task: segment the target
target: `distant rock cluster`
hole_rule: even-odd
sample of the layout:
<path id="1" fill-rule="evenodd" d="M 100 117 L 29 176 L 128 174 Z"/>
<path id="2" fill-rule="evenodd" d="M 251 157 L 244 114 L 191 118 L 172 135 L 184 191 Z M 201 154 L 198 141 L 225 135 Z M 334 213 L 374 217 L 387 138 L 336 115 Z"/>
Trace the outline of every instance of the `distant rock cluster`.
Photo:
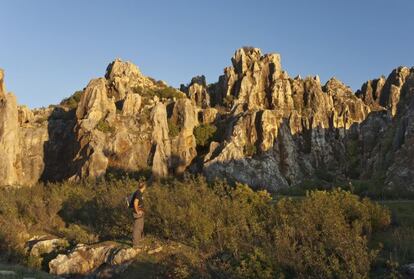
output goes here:
<path id="1" fill-rule="evenodd" d="M 166 83 L 144 76 L 134 64 L 117 59 L 108 66 L 105 77 L 91 80 L 72 107 L 65 102 L 45 108 L 31 110 L 24 106 L 18 106 L 14 95 L 5 90 L 3 70 L 0 74 L 0 185 L 10 186 L 31 185 L 39 181 L 58 181 L 68 179 L 96 178 L 117 170 L 136 172 L 150 170 L 156 178 L 188 172 L 205 174 L 209 179 L 224 178 L 272 191 L 298 184 L 322 172 L 345 179 L 380 179 L 390 187 L 402 186 L 414 192 L 414 68 L 398 67 L 389 76 L 365 82 L 356 93 L 334 77 L 323 85 L 318 77 L 291 77 L 282 69 L 280 56 L 276 54 L 262 54 L 258 48 L 245 47 L 237 50 L 231 60 L 233 65 L 226 68 L 216 83 L 208 84 L 204 76 L 194 77 L 189 84 L 180 86 L 180 90 L 169 87 Z M 198 146 L 193 130 L 207 126 L 215 126 L 215 135 L 209 139 L 208 146 Z"/>

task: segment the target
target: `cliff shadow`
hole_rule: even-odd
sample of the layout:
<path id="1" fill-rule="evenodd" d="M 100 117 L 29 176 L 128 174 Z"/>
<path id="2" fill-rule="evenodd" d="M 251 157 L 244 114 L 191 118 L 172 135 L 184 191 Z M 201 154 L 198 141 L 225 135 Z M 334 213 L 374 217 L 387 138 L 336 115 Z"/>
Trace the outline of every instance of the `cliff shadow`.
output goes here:
<path id="1" fill-rule="evenodd" d="M 61 107 L 55 107 L 47 120 L 48 140 L 43 144 L 44 152 L 44 169 L 42 174 L 40 180 L 44 182 L 58 182 L 69 178 L 75 174 L 76 170 L 73 164 L 73 161 L 80 145 L 76 139 L 75 131 L 74 130 L 76 122 L 76 109 L 66 110 Z"/>

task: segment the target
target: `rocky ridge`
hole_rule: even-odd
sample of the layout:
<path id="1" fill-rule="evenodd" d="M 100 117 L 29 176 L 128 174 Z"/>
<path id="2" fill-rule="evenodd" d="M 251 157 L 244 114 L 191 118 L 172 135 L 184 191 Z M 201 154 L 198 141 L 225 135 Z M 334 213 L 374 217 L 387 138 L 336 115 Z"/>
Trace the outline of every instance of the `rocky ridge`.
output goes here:
<path id="1" fill-rule="evenodd" d="M 414 68 L 398 67 L 389 76 L 365 82 L 356 93 L 334 77 L 323 85 L 318 77 L 291 77 L 282 69 L 280 56 L 276 54 L 262 54 L 258 48 L 245 47 L 237 50 L 231 60 L 232 66 L 225 68 L 217 83 L 207 84 L 204 76 L 197 76 L 187 85 L 182 85 L 179 90 L 170 87 L 163 82 L 144 76 L 134 64 L 117 59 L 108 66 L 105 77 L 92 80 L 77 96 L 72 96 L 58 105 L 43 109 L 30 110 L 26 107 L 17 105 L 14 95 L 5 91 L 3 71 L 0 75 L 0 153 L 4 159 L 0 163 L 0 185 L 30 185 L 40 181 L 56 181 L 67 179 L 97 178 L 115 170 L 133 172 L 150 170 L 157 177 L 181 174 L 187 172 L 204 173 L 210 180 L 218 177 L 246 183 L 254 187 L 265 188 L 272 191 L 298 184 L 323 172 L 342 179 L 379 179 L 388 187 L 403 187 L 414 192 L 414 135 Z M 207 143 L 202 145 L 196 135 L 206 135 Z M 216 133 L 207 134 L 208 128 Z"/>

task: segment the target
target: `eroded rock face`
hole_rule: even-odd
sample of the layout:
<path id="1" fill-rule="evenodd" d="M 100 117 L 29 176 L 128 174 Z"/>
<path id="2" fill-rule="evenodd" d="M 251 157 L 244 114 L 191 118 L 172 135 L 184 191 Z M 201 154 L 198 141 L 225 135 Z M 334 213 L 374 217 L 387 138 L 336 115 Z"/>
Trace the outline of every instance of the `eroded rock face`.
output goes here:
<path id="1" fill-rule="evenodd" d="M 129 62 L 124 62 L 119 59 L 117 59 L 108 66 L 106 75 L 106 79 L 111 81 L 113 88 L 114 95 L 117 101 L 124 99 L 127 93 L 130 92 L 130 87 L 131 89 L 130 83 L 134 82 L 134 80 L 140 79 L 142 76 L 140 71 L 137 66 Z"/>
<path id="2" fill-rule="evenodd" d="M 81 130 L 85 130 L 83 131 L 86 132 L 92 131 L 101 120 L 106 120 L 111 121 L 113 118 L 116 111 L 115 103 L 112 99 L 108 98 L 108 94 L 106 86 L 106 80 L 102 78 L 91 81 L 86 88 L 84 93 L 82 94 L 81 99 L 76 111 L 76 115 L 78 120 L 78 124 Z"/>
<path id="3" fill-rule="evenodd" d="M 18 114 L 19 124 L 22 125 L 33 121 L 34 119 L 34 115 L 32 111 L 26 106 L 19 106 L 18 109 Z"/>
<path id="4" fill-rule="evenodd" d="M 127 95 L 123 103 L 122 114 L 125 116 L 136 116 L 138 113 L 140 109 L 141 105 L 141 95 L 132 93 Z"/>
<path id="5" fill-rule="evenodd" d="M 167 119 L 167 113 L 165 105 L 162 103 L 158 103 L 154 108 L 151 114 L 151 119 L 154 129 L 153 128 L 152 138 L 154 153 L 152 161 L 152 172 L 155 177 L 164 177 L 168 175 L 169 171 L 171 156 L 171 146 L 169 138 L 169 131 Z"/>
<path id="6" fill-rule="evenodd" d="M 177 137 L 172 140 L 172 153 L 171 162 L 174 173 L 179 174 L 183 173 L 197 155 L 196 146 L 196 140 L 193 133 L 194 128 L 198 125 L 197 114 L 196 108 L 189 99 L 179 99 L 174 105 L 172 116 L 170 121 L 173 121 L 179 127 L 180 131 Z"/>
<path id="7" fill-rule="evenodd" d="M 20 151 L 19 140 L 19 131 L 17 103 L 15 96 L 10 93 L 6 94 L 4 84 L 2 79 L 3 73 L 0 71 L 0 89 L 1 87 L 0 96 L 0 158 L 2 158 L 0 161 L 0 185 L 14 185 L 19 183 L 18 176 L 19 170 L 15 167 L 18 163 L 18 159 L 17 157 Z"/>
<path id="8" fill-rule="evenodd" d="M 105 133 L 110 126 L 115 116 L 116 107 L 113 99 L 108 98 L 108 94 L 105 79 L 101 78 L 93 80 L 89 83 L 81 97 L 79 104 L 76 111 L 77 123 L 76 129 L 77 139 L 80 144 L 80 149 L 76 158 L 79 170 L 77 177 L 98 177 L 105 174 L 108 164 L 108 159 L 104 153 L 104 149 L 106 141 L 106 137 Z"/>
<path id="9" fill-rule="evenodd" d="M 371 109 L 368 105 L 354 95 L 351 89 L 333 77 L 322 87 L 319 77 L 298 78 L 292 79 L 281 68 L 279 55 L 263 55 L 256 49 L 241 49 L 236 52 L 232 60 L 234 66 L 225 70 L 225 80 L 228 86 L 218 95 L 229 96 L 233 104 L 231 113 L 225 131 L 232 131 L 221 144 L 219 149 L 211 148 L 204 165 L 204 173 L 209 177 L 225 177 L 271 190 L 296 184 L 304 178 L 312 176 L 318 169 L 334 166 L 341 173 L 341 159 L 344 153 L 344 139 L 347 129 L 364 121 Z"/>
<path id="10" fill-rule="evenodd" d="M 407 78 L 410 74 L 410 69 L 406 67 L 399 67 L 392 72 L 387 79 L 383 77 L 364 83 L 360 90 L 356 91 L 356 95 L 362 99 L 365 103 L 369 105 L 376 110 L 381 109 L 386 109 L 391 112 L 392 116 L 396 115 L 399 102 L 402 90 Z"/>
<path id="11" fill-rule="evenodd" d="M 229 67 L 224 70 L 224 76 L 220 78 L 218 87 L 223 92 L 217 92 L 218 97 L 220 103 L 233 103 L 234 98 L 238 99 L 234 103 L 243 104 L 249 109 L 256 109 L 269 107 L 269 96 L 271 93 L 273 85 L 273 81 L 277 79 L 281 73 L 280 55 L 276 54 L 271 54 L 263 55 L 259 49 L 255 48 L 242 48 L 237 50 L 232 59 L 233 67 Z"/>
<path id="12" fill-rule="evenodd" d="M 185 92 L 187 94 L 188 98 L 190 98 L 194 105 L 196 105 L 203 108 L 206 108 L 210 106 L 210 95 L 208 92 L 205 76 L 198 76 L 193 78 L 192 77 L 191 83 L 186 86 L 182 85 L 181 87 L 181 91 Z"/>
<path id="13" fill-rule="evenodd" d="M 179 91 L 169 90 L 166 84 L 143 75 L 136 65 L 117 59 L 108 66 L 105 77 L 92 80 L 84 90 L 76 107 L 61 105 L 45 109 L 31 110 L 23 106 L 17 106 L 14 96 L 5 92 L 4 73 L 0 73 L 0 156 L 5 159 L 0 162 L 0 185 L 30 185 L 39 180 L 56 181 L 68 178 L 97 178 L 112 170 L 135 171 L 151 169 L 154 176 L 159 177 L 191 171 L 202 172 L 209 178 L 222 177 L 273 191 L 298 184 L 321 173 L 326 173 L 342 179 L 371 179 L 380 177 L 388 187 L 403 187 L 414 190 L 413 134 L 414 86 L 413 69 L 398 67 L 389 76 L 367 81 L 355 95 L 350 88 L 334 77 L 322 85 L 318 76 L 291 78 L 282 68 L 279 54 L 262 54 L 259 49 L 246 47 L 236 51 L 232 59 L 232 66 L 225 68 L 217 83 L 207 84 L 204 76 L 196 77 Z M 215 127 L 216 132 L 209 140 L 209 146 L 198 147 L 193 131 L 200 124 Z"/>
<path id="14" fill-rule="evenodd" d="M 397 124 L 391 125 L 391 132 L 387 132 L 392 136 L 392 148 L 390 152 L 393 157 L 392 162 L 386 173 L 386 182 L 391 188 L 395 186 L 403 186 L 413 192 L 414 192 L 414 68 L 411 68 L 408 73 L 404 70 L 404 82 L 398 91 L 394 88 L 392 92 L 400 95 L 398 96 L 399 102 L 396 109 L 396 118 Z"/>

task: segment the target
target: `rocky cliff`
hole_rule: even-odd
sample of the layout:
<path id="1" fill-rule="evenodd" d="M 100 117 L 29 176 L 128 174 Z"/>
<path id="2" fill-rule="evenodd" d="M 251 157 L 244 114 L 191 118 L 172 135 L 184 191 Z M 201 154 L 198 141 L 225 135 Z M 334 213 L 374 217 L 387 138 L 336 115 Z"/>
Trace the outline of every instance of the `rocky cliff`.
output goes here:
<path id="1" fill-rule="evenodd" d="M 367 81 L 356 93 L 334 77 L 323 85 L 318 77 L 291 77 L 282 69 L 280 56 L 276 54 L 262 54 L 258 48 L 245 47 L 237 50 L 231 60 L 232 66 L 225 68 L 217 83 L 207 84 L 204 76 L 197 76 L 178 90 L 144 75 L 134 64 L 117 59 L 109 65 L 104 77 L 92 80 L 86 87 L 61 103 L 45 109 L 30 110 L 26 107 L 17 105 L 15 97 L 5 89 L 3 72 L 0 72 L 0 154 L 0 185 L 30 185 L 40 181 L 57 181 L 67 179 L 97 178 L 113 170 L 132 172 L 151 170 L 154 176 L 180 175 L 185 172 L 204 173 L 210 180 L 218 177 L 246 183 L 254 187 L 265 188 L 272 191 L 297 184 L 316 176 L 326 175 L 344 179 L 372 179 L 390 187 L 403 187 L 414 192 L 414 68 L 397 67 L 388 77 Z"/>

